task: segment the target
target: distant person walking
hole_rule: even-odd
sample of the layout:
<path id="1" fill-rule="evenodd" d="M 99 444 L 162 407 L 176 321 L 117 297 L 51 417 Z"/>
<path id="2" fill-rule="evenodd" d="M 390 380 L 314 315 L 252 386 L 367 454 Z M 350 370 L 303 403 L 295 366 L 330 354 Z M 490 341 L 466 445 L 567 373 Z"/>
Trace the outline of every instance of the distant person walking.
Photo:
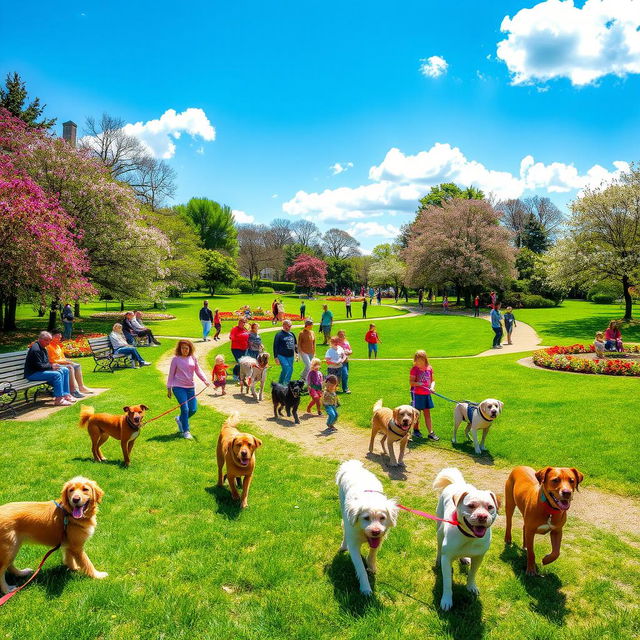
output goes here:
<path id="1" fill-rule="evenodd" d="M 512 307 L 506 307 L 506 312 L 504 315 L 504 323 L 505 331 L 507 335 L 507 345 L 513 345 L 511 338 L 513 329 L 516 327 L 516 323 L 515 318 L 512 312 Z"/>
<path id="2" fill-rule="evenodd" d="M 373 287 L 370 286 L 368 291 L 369 297 L 369 304 L 371 304 L 373 303 L 373 299 L 375 295 L 375 291 Z"/>
<path id="3" fill-rule="evenodd" d="M 273 353 L 276 364 L 281 365 L 281 371 L 279 379 L 280 384 L 286 385 L 290 382 L 293 371 L 293 364 L 298 352 L 297 341 L 295 336 L 291 331 L 292 322 L 286 318 L 282 324 L 282 330 L 275 334 L 273 346 Z"/>
<path id="4" fill-rule="evenodd" d="M 306 316 L 306 304 L 304 300 L 304 298 L 301 302 L 300 307 L 300 319 L 303 320 Z"/>
<path id="5" fill-rule="evenodd" d="M 64 305 L 61 313 L 64 330 L 63 333 L 63 339 L 67 340 L 71 339 L 73 329 L 74 315 L 72 306 L 68 303 Z"/>
<path id="6" fill-rule="evenodd" d="M 362 318 L 367 318 L 367 305 L 368 307 L 367 298 L 365 297 L 363 298 L 362 307 Z"/>
<path id="7" fill-rule="evenodd" d="M 476 295 L 474 299 L 473 305 L 474 307 L 474 317 L 479 317 L 479 313 L 480 303 L 479 296 Z"/>
<path id="8" fill-rule="evenodd" d="M 346 298 L 345 296 L 346 316 L 348 318 L 352 317 L 352 309 L 351 311 L 352 296 L 350 291 L 347 291 Z"/>
<path id="9" fill-rule="evenodd" d="M 199 317 L 202 327 L 202 333 L 203 337 L 202 341 L 207 341 L 209 340 L 208 336 L 211 330 L 212 324 L 214 320 L 214 317 L 211 310 L 208 306 L 208 301 L 204 299 L 203 306 L 199 312 Z"/>
<path id="10" fill-rule="evenodd" d="M 323 307 L 323 311 L 320 322 L 320 330 L 324 336 L 324 341 L 322 345 L 327 345 L 331 336 L 331 330 L 333 322 L 333 315 L 326 304 Z"/>
<path id="11" fill-rule="evenodd" d="M 272 303 L 271 307 L 272 313 L 272 325 L 274 325 L 277 323 L 278 311 L 278 302 L 276 297 Z"/>
<path id="12" fill-rule="evenodd" d="M 420 308 L 424 308 L 423 300 L 424 296 L 424 291 L 421 287 L 418 291 L 418 303 L 420 307 Z"/>
<path id="13" fill-rule="evenodd" d="M 313 330 L 313 321 L 310 319 L 306 319 L 304 323 L 304 329 L 298 334 L 298 354 L 304 366 L 300 379 L 306 384 L 308 375 L 311 368 L 311 362 L 315 356 L 316 343 L 315 334 Z"/>
<path id="14" fill-rule="evenodd" d="M 219 338 L 222 326 L 221 321 L 220 313 L 218 308 L 216 308 L 214 314 L 213 318 L 214 328 L 217 330 L 214 336 L 214 340 L 219 340 Z"/>
<path id="15" fill-rule="evenodd" d="M 378 305 L 381 305 L 382 303 L 382 293 L 381 288 L 378 288 L 376 296 L 377 298 Z"/>
<path id="16" fill-rule="evenodd" d="M 490 294 L 490 305 L 492 309 L 496 307 L 495 306 L 497 301 L 497 296 L 495 291 L 491 291 Z"/>
<path id="17" fill-rule="evenodd" d="M 443 312 L 446 313 L 448 312 L 449 304 L 448 296 L 445 295 L 443 298 L 442 307 L 443 305 Z"/>
<path id="18" fill-rule="evenodd" d="M 490 313 L 491 325 L 495 335 L 494 336 L 492 348 L 497 349 L 502 349 L 501 340 L 503 335 L 503 331 L 501 322 L 502 318 L 502 314 L 500 312 L 500 303 L 496 302 L 493 308 Z"/>

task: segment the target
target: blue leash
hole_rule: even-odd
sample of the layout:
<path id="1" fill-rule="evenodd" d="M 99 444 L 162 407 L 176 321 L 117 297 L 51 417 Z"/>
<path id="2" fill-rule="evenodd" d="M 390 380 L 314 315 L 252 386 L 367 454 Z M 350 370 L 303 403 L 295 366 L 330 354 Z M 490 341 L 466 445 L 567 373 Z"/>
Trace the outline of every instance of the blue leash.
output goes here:
<path id="1" fill-rule="evenodd" d="M 480 404 L 466 400 L 462 401 L 456 401 L 452 399 L 440 394 L 433 391 L 431 391 L 431 394 L 450 402 L 456 404 L 460 404 L 461 402 L 465 402 L 470 405 L 474 406 L 478 406 Z"/>

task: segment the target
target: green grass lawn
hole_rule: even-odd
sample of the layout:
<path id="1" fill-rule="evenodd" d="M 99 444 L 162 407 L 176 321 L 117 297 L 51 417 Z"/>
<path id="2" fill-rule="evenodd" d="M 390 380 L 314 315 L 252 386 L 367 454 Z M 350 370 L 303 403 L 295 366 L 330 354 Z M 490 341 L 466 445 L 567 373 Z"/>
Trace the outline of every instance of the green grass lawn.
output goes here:
<path id="1" fill-rule="evenodd" d="M 119 444 L 111 439 L 103 446 L 108 464 L 91 463 L 89 437 L 77 427 L 78 404 L 37 423 L 2 422 L 5 445 L 0 451 L 0 464 L 8 481 L 0 485 L 0 501 L 56 499 L 64 481 L 79 473 L 96 480 L 106 492 L 95 533 L 86 550 L 98 569 L 110 572 L 106 581 L 96 581 L 65 571 L 56 552 L 34 583 L 3 607 L 1 637 L 16 640 L 222 639 L 369 639 L 376 636 L 399 640 L 409 638 L 496 639 L 511 638 L 589 640 L 596 637 L 629 640 L 639 635 L 640 586 L 637 551 L 610 535 L 568 518 L 561 556 L 538 580 L 524 576 L 525 559 L 519 546 L 504 549 L 501 517 L 496 525 L 495 536 L 478 577 L 480 598 L 467 595 L 460 569 L 455 569 L 454 610 L 440 613 L 441 579 L 434 567 L 435 537 L 433 523 L 403 513 L 379 556 L 379 572 L 372 600 L 361 597 L 349 557 L 337 552 L 341 537 L 337 493 L 333 479 L 338 461 L 306 456 L 296 447 L 252 429 L 263 439 L 247 511 L 239 512 L 226 489 L 216 489 L 215 445 L 222 416 L 202 406 L 191 424 L 196 441 L 175 438 L 172 414 L 147 426 L 137 442 L 129 469 L 122 468 Z M 563 405 L 548 406 L 548 395 L 558 387 L 559 373 L 520 380 L 511 359 L 500 357 L 483 361 L 490 369 L 464 369 L 472 360 L 434 362 L 442 390 L 456 393 L 503 392 L 508 408 L 488 440 L 492 452 L 519 423 L 532 420 L 532 385 L 546 401 L 538 415 L 543 427 Z M 111 391 L 91 400 L 96 409 L 116 412 L 127 403 L 146 402 L 156 416 L 172 404 L 165 396 L 163 375 L 151 368 L 87 375 L 88 384 L 111 386 Z M 348 417 L 351 404 L 365 406 L 380 390 L 381 373 L 365 375 L 370 363 L 355 363 L 355 394 L 344 402 L 343 415 Z M 415 495 L 399 483 L 383 479 L 387 492 L 408 504 L 433 511 L 437 495 Z M 384 385 L 390 399 L 404 395 L 404 363 L 385 363 Z M 18 566 L 35 566 L 45 549 L 26 544 L 18 557 Z M 582 423 L 565 419 L 567 432 L 579 432 Z M 537 538 L 538 557 L 548 548 L 549 539 Z M 592 440 L 594 450 L 605 451 L 605 436 Z M 165 348 L 144 351 L 155 361 Z M 364 385 L 378 379 L 378 390 L 365 391 Z M 533 459 L 538 441 L 522 454 Z M 513 387 L 508 397 L 502 379 Z"/>

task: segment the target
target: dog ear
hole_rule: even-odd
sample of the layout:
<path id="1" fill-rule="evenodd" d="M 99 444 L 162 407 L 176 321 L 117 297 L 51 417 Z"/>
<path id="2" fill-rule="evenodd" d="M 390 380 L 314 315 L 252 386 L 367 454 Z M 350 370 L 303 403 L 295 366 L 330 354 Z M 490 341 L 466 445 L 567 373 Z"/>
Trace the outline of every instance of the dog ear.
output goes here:
<path id="1" fill-rule="evenodd" d="M 392 418 L 394 423 L 397 424 L 398 424 L 398 417 L 399 413 L 398 408 L 394 408 L 392 411 Z"/>
<path id="2" fill-rule="evenodd" d="M 391 520 L 392 526 L 396 526 L 399 512 L 399 508 L 395 499 L 387 499 L 387 513 L 390 520 Z"/>
<path id="3" fill-rule="evenodd" d="M 535 476 L 542 485 L 546 481 L 546 477 L 548 473 L 552 468 L 553 467 L 545 467 L 547 468 L 536 471 Z"/>
<path id="4" fill-rule="evenodd" d="M 502 401 L 498 401 L 500 412 L 503 410 L 504 403 Z"/>
<path id="5" fill-rule="evenodd" d="M 129 413 L 130 409 L 130 407 L 129 406 L 125 406 L 124 408 L 123 406 L 123 410 L 125 413 Z"/>
<path id="6" fill-rule="evenodd" d="M 419 427 L 420 423 L 420 411 L 414 408 L 413 410 L 414 414 L 414 425 L 413 423 L 414 428 L 417 427 Z"/>
<path id="7" fill-rule="evenodd" d="M 69 503 L 67 492 L 72 483 L 68 480 L 63 486 L 60 496 L 59 500 L 64 509 L 68 511 L 72 511 L 72 508 Z"/>
<path id="8" fill-rule="evenodd" d="M 104 492 L 98 484 L 94 481 L 90 481 L 90 485 L 92 489 L 94 499 L 97 504 L 101 503 L 102 499 L 104 495 Z"/>
<path id="9" fill-rule="evenodd" d="M 253 436 L 254 446 L 256 449 L 262 446 L 262 441 L 254 436 Z"/>
<path id="10" fill-rule="evenodd" d="M 576 481 L 576 489 L 577 489 L 584 478 L 583 474 L 576 469 L 574 468 L 569 469 L 572 471 L 575 477 Z"/>
<path id="11" fill-rule="evenodd" d="M 355 526 L 361 511 L 361 506 L 357 503 L 347 507 L 346 511 L 346 515 L 349 522 L 351 526 Z"/>
<path id="12" fill-rule="evenodd" d="M 453 496 L 453 500 L 454 504 L 456 507 L 461 503 L 462 503 L 464 499 L 468 493 L 468 491 L 466 491 L 460 494 L 456 494 Z"/>
<path id="13" fill-rule="evenodd" d="M 489 492 L 491 496 L 497 511 L 499 511 L 499 510 L 501 506 L 501 501 L 499 497 L 493 492 L 491 491 Z"/>
<path id="14" fill-rule="evenodd" d="M 144 411 L 148 411 L 149 409 L 150 408 L 143 404 L 139 406 L 141 407 L 140 408 Z"/>

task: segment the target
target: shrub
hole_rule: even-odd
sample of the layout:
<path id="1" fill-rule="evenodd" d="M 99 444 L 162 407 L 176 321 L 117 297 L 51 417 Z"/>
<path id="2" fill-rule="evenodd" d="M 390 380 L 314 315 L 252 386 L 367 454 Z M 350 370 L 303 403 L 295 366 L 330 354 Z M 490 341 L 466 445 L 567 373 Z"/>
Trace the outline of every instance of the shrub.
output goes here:
<path id="1" fill-rule="evenodd" d="M 221 287 L 216 291 L 216 295 L 236 295 L 241 293 L 241 290 L 239 288 L 227 287 Z"/>
<path id="2" fill-rule="evenodd" d="M 542 308 L 553 307 L 557 305 L 557 303 L 550 299 L 542 297 L 543 296 L 532 294 L 521 294 L 521 303 L 523 307 L 528 308 Z"/>
<path id="3" fill-rule="evenodd" d="M 269 286 L 260 286 L 258 289 L 258 293 L 266 294 L 270 294 L 275 292 L 274 288 L 273 288 Z"/>
<path id="4" fill-rule="evenodd" d="M 241 293 L 250 293 L 252 292 L 252 288 L 251 283 L 247 278 L 239 278 L 236 283 Z"/>
<path id="5" fill-rule="evenodd" d="M 292 282 L 279 282 L 267 280 L 259 280 L 258 282 L 259 286 L 270 287 L 275 291 L 288 292 L 295 292 L 296 288 L 296 284 Z"/>
<path id="6" fill-rule="evenodd" d="M 604 293 L 596 293 L 591 296 L 591 301 L 597 304 L 610 304 L 616 301 L 616 296 Z"/>
<path id="7" fill-rule="evenodd" d="M 608 280 L 605 280 L 594 285 L 587 293 L 587 300 L 595 302 L 594 297 L 598 295 L 605 295 L 612 298 L 612 302 L 623 296 L 623 291 L 620 283 Z M 604 302 L 600 302 L 600 304 L 604 304 Z"/>

